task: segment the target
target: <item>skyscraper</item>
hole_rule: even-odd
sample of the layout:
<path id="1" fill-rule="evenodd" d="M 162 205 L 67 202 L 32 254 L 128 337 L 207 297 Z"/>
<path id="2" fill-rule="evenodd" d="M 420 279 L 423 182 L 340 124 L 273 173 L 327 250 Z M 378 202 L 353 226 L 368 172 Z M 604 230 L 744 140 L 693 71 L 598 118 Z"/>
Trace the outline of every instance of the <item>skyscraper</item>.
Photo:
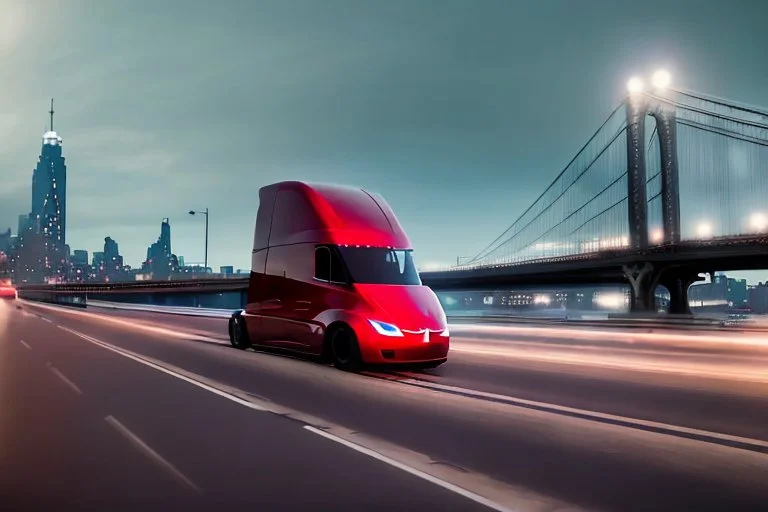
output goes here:
<path id="1" fill-rule="evenodd" d="M 117 242 L 110 237 L 106 237 L 104 243 L 104 257 L 106 268 L 106 274 L 108 278 L 113 279 L 118 277 L 122 274 L 123 264 L 123 258 L 120 256 Z"/>
<path id="2" fill-rule="evenodd" d="M 21 216 L 19 220 L 19 247 L 16 264 L 19 279 L 37 282 L 52 279 L 63 279 L 67 275 L 66 216 L 66 167 L 62 152 L 62 138 L 54 131 L 53 118 L 54 111 L 52 99 L 50 114 L 50 129 L 43 135 L 42 146 L 37 166 L 33 169 L 31 211 L 26 222 Z"/>
<path id="3" fill-rule="evenodd" d="M 147 258 L 142 266 L 144 270 L 152 273 L 154 279 L 168 279 L 178 268 L 178 259 L 171 251 L 171 233 L 169 219 L 165 217 L 161 224 L 161 230 L 160 237 L 147 249 Z"/>
<path id="4" fill-rule="evenodd" d="M 38 163 L 33 172 L 31 220 L 37 233 L 41 233 L 56 250 L 62 248 L 66 242 L 66 169 L 65 160 L 62 154 L 62 138 L 54 131 L 53 118 L 53 100 L 51 100 L 50 121 L 50 130 L 43 135 L 41 152 Z"/>

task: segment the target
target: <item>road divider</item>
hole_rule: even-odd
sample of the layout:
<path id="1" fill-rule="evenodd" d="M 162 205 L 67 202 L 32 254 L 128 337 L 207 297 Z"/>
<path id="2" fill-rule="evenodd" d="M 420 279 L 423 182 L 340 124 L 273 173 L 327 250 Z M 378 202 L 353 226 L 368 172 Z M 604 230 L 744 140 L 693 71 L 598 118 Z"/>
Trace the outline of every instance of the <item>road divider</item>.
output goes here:
<path id="1" fill-rule="evenodd" d="M 156 313 L 163 313 L 181 315 L 210 317 L 221 318 L 229 318 L 235 310 L 227 309 L 206 308 L 194 307 L 168 306 L 138 304 L 102 301 L 88 301 L 87 306 L 89 308 L 120 310 L 141 311 Z"/>

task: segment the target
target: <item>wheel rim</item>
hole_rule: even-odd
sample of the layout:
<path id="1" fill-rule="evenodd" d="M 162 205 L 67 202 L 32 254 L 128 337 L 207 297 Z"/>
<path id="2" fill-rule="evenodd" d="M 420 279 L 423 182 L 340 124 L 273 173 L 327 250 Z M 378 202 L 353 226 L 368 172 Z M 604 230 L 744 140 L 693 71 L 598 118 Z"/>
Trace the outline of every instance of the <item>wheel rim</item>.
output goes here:
<path id="1" fill-rule="evenodd" d="M 334 332 L 333 341 L 333 348 L 335 357 L 340 363 L 344 364 L 350 362 L 352 350 L 350 337 L 342 330 Z"/>

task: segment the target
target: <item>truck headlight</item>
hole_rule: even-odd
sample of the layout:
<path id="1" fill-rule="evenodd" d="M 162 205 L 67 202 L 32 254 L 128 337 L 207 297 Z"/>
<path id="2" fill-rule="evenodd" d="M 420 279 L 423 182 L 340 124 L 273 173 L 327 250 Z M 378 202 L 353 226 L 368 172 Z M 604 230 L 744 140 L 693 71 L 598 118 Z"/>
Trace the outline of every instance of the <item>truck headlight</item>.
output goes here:
<path id="1" fill-rule="evenodd" d="M 386 336 L 402 337 L 403 335 L 400 329 L 395 325 L 379 321 L 373 320 L 369 320 L 369 322 L 376 331 L 380 334 Z"/>

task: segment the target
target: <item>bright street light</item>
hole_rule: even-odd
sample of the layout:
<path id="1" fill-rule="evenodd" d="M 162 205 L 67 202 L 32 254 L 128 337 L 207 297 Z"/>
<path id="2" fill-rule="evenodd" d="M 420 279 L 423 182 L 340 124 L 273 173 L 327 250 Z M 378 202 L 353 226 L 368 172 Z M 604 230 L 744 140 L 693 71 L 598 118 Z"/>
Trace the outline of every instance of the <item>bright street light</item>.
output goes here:
<path id="1" fill-rule="evenodd" d="M 200 211 L 190 210 L 188 213 L 193 216 L 197 214 L 201 214 L 205 216 L 205 252 L 204 273 L 207 273 L 208 253 L 208 243 L 209 221 L 209 211 L 207 207 L 204 211 Z"/>
<path id="2" fill-rule="evenodd" d="M 637 77 L 633 77 L 628 81 L 627 86 L 628 91 L 632 94 L 634 94 L 642 92 L 644 88 L 644 85 L 641 79 Z"/>
<path id="3" fill-rule="evenodd" d="M 768 218 L 765 214 L 757 212 L 752 214 L 750 218 L 750 226 L 758 232 L 762 232 L 768 230 Z"/>
<path id="4" fill-rule="evenodd" d="M 712 225 L 706 222 L 701 222 L 697 227 L 697 234 L 699 238 L 707 238 L 711 237 L 712 233 Z"/>
<path id="5" fill-rule="evenodd" d="M 670 73 L 665 70 L 661 69 L 661 70 L 656 71 L 652 77 L 652 83 L 655 88 L 660 89 L 666 89 L 670 85 L 671 81 L 671 77 Z"/>

